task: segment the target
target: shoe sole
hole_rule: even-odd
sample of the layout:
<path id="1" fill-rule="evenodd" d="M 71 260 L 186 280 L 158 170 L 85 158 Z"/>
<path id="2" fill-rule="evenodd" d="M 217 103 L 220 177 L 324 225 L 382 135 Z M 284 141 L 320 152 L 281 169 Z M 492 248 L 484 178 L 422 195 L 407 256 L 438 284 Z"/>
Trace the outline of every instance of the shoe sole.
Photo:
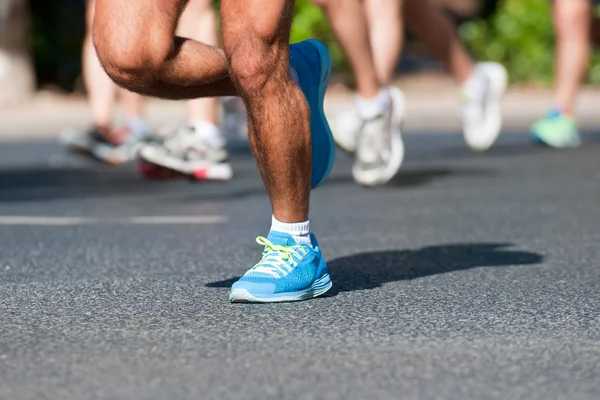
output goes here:
<path id="1" fill-rule="evenodd" d="M 483 130 L 493 132 L 483 144 L 474 144 L 470 143 L 464 130 L 463 131 L 465 141 L 472 151 L 483 152 L 487 150 L 495 143 L 499 136 L 502 128 L 502 120 L 501 101 L 508 84 L 508 76 L 506 71 L 503 67 L 493 64 L 488 64 L 488 75 L 491 79 L 491 90 L 492 95 L 486 108 L 486 121 L 488 121 L 488 126 Z M 486 63 L 481 64 L 486 65 Z"/>
<path id="2" fill-rule="evenodd" d="M 333 135 L 324 112 L 324 99 L 328 84 L 331 72 L 331 57 L 329 51 L 325 45 L 319 41 L 314 39 L 310 39 L 303 42 L 311 45 L 317 52 L 320 62 L 320 70 L 318 94 L 317 105 L 317 109 L 319 120 L 318 124 L 323 128 L 329 148 L 329 155 L 327 164 L 322 177 L 312 186 L 312 190 L 318 188 L 326 179 L 330 173 L 335 160 L 335 143 Z M 312 115 L 315 110 L 311 108 L 311 133 L 313 131 L 312 127 L 318 123 L 313 124 Z"/>
<path id="3" fill-rule="evenodd" d="M 318 297 L 326 293 L 333 286 L 329 274 L 325 274 L 324 276 L 314 282 L 308 290 L 295 292 L 281 293 L 270 295 L 253 295 L 243 288 L 239 288 L 232 290 L 229 296 L 229 301 L 233 303 L 268 303 L 289 302 L 302 301 Z"/>
<path id="4" fill-rule="evenodd" d="M 156 181 L 162 181 L 178 179 L 178 178 L 185 179 L 189 179 L 188 177 L 182 174 L 146 161 L 143 158 L 139 157 L 137 162 L 138 170 L 146 179 Z"/>
<path id="5" fill-rule="evenodd" d="M 403 92 L 399 89 L 395 87 L 390 87 L 390 95 L 394 108 L 392 118 L 392 122 L 397 126 L 399 126 L 401 130 L 404 125 L 408 111 L 407 110 L 407 103 L 406 98 Z"/>
<path id="6" fill-rule="evenodd" d="M 134 157 L 125 157 L 119 156 L 118 151 L 110 146 L 99 143 L 90 146 L 85 143 L 81 143 L 74 141 L 63 140 L 63 142 L 68 149 L 72 152 L 81 155 L 86 156 L 96 161 L 116 166 L 135 160 Z"/>
<path id="7" fill-rule="evenodd" d="M 189 179 L 198 180 L 229 181 L 233 176 L 233 171 L 230 165 L 216 163 L 209 165 L 183 161 L 173 157 L 166 157 L 158 155 L 153 146 L 145 146 L 140 149 L 139 154 L 140 163 L 139 164 L 140 171 L 147 177 L 151 179 L 167 179 L 165 174 L 157 178 L 158 172 L 155 168 L 161 168 Z M 144 165 L 149 164 L 150 166 Z"/>
<path id="8" fill-rule="evenodd" d="M 402 131 L 406 118 L 407 111 L 406 100 L 403 92 L 393 86 L 390 90 L 390 94 L 394 107 L 394 111 L 392 117 L 392 123 Z M 356 151 L 356 145 L 350 143 L 350 140 L 340 140 L 340 135 L 334 135 L 335 146 L 344 152 L 349 155 L 354 155 Z M 359 134 L 356 132 L 355 137 Z"/>
<path id="9" fill-rule="evenodd" d="M 566 148 L 576 148 L 581 146 L 581 141 L 578 133 L 568 133 L 571 139 L 567 140 L 556 140 L 551 137 L 547 137 L 532 130 L 530 133 L 531 138 L 534 143 L 538 145 L 557 149 Z"/>
<path id="10" fill-rule="evenodd" d="M 392 157 L 382 172 L 381 169 L 373 170 L 362 170 L 355 167 L 352 171 L 355 182 L 361 186 L 372 187 L 383 185 L 387 183 L 398 174 L 402 165 L 405 153 L 404 143 L 401 135 L 396 135 L 398 136 L 392 139 Z"/>
<path id="11" fill-rule="evenodd" d="M 387 183 L 398 174 L 403 162 L 405 154 L 405 149 L 400 126 L 390 122 L 392 130 L 397 130 L 397 133 L 392 133 L 391 139 L 391 158 L 384 168 L 381 168 L 373 170 L 362 170 L 355 165 L 352 169 L 353 178 L 357 184 L 367 187 L 372 187 L 386 184 Z M 391 117 L 393 119 L 393 112 Z"/>

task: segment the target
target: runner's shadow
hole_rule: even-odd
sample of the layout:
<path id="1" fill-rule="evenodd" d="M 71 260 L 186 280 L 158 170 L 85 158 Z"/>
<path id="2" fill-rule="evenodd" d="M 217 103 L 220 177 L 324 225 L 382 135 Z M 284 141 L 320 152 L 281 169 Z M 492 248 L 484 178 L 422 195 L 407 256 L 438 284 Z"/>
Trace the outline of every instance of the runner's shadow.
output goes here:
<path id="1" fill-rule="evenodd" d="M 103 167 L 97 169 L 91 168 L 66 168 L 54 169 L 42 166 L 17 169 L 7 169 L 0 171 L 0 202 L 43 201 L 59 198 L 72 198 L 113 195 L 125 192 L 130 193 L 144 192 L 150 187 L 149 183 L 140 178 L 139 174 L 127 170 Z"/>
<path id="2" fill-rule="evenodd" d="M 429 276 L 481 267 L 502 267 L 538 264 L 543 261 L 544 257 L 537 253 L 507 249 L 513 244 L 505 243 L 465 243 L 429 246 L 414 250 L 394 251 L 381 251 L 356 254 L 335 259 L 328 263 L 330 272 L 334 285 L 330 295 L 335 295 L 341 292 L 345 292 L 377 288 L 386 283 L 405 280 L 410 280 Z"/>
<path id="3" fill-rule="evenodd" d="M 438 160 L 441 158 L 446 160 L 459 159 L 508 158 L 510 157 L 533 156 L 537 156 L 544 155 L 549 156 L 566 152 L 575 153 L 600 145 L 600 132 L 588 131 L 582 133 L 583 147 L 567 149 L 554 149 L 541 143 L 533 142 L 521 132 L 505 132 L 501 135 L 513 136 L 507 140 L 496 144 L 484 153 L 471 151 L 464 146 L 457 147 L 449 144 L 440 151 L 429 151 L 424 154 L 412 154 L 411 157 L 421 160 Z"/>
<path id="4" fill-rule="evenodd" d="M 339 293 L 379 288 L 386 283 L 409 280 L 440 274 L 480 267 L 502 267 L 538 264 L 543 261 L 544 257 L 537 253 L 506 249 L 513 244 L 505 243 L 465 243 L 430 246 L 414 250 L 366 252 L 338 258 L 328 262 L 329 271 L 334 284 L 328 295 L 333 297 Z M 208 283 L 207 287 L 229 288 L 239 277 L 221 281 Z"/>
<path id="5" fill-rule="evenodd" d="M 496 172 L 487 168 L 458 168 L 436 167 L 418 167 L 410 166 L 401 168 L 398 174 L 385 185 L 378 187 L 368 187 L 369 191 L 379 190 L 383 191 L 392 189 L 427 186 L 434 183 L 439 180 L 458 178 L 487 178 L 495 176 Z M 324 182 L 323 187 L 338 185 L 356 185 L 349 171 L 349 167 L 343 171 L 337 170 Z"/>

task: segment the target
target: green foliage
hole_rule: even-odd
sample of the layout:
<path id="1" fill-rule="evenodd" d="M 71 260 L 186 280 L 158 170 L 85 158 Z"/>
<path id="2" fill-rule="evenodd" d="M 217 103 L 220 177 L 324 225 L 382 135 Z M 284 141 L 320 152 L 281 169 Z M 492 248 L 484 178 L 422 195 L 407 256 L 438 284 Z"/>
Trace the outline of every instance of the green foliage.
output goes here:
<path id="1" fill-rule="evenodd" d="M 505 65 L 508 70 L 512 81 L 542 82 L 547 83 L 552 82 L 555 37 L 550 11 L 550 0 L 504 0 L 500 5 L 496 13 L 487 20 L 480 19 L 465 23 L 461 28 L 461 35 L 477 58 L 483 60 L 497 61 Z M 590 72 L 590 80 L 595 83 L 600 83 L 600 55 L 595 54 L 592 61 Z"/>
<path id="2" fill-rule="evenodd" d="M 291 35 L 291 42 L 293 43 L 310 38 L 315 38 L 320 40 L 328 46 L 331 53 L 333 65 L 339 71 L 341 70 L 346 71 L 348 68 L 342 51 L 335 38 L 330 28 L 329 24 L 320 7 L 307 0 L 297 0 L 294 20 Z"/>
<path id="3" fill-rule="evenodd" d="M 508 68 L 512 82 L 548 82 L 552 80 L 554 46 L 554 33 L 550 16 L 550 0 L 500 0 L 499 4 L 494 0 L 482 0 L 482 18 L 463 23 L 459 31 L 470 49 L 478 59 L 502 62 Z M 84 3 L 80 0 L 29 0 L 31 8 L 32 38 L 32 45 L 39 82 L 44 83 L 49 82 L 58 83 L 65 88 L 71 88 L 80 71 L 80 53 L 84 30 Z M 312 37 L 319 39 L 329 46 L 336 71 L 348 72 L 349 68 L 341 50 L 320 7 L 307 0 L 297 0 L 294 23 L 292 29 L 291 41 L 296 42 Z M 592 60 L 589 76 L 591 82 L 600 84 L 600 54 L 595 53 Z M 596 16 L 600 16 L 600 8 L 596 8 Z"/>
<path id="4" fill-rule="evenodd" d="M 29 0 L 31 32 L 31 46 L 38 83 L 42 85 L 49 83 L 58 85 L 67 90 L 72 90 L 75 82 L 80 73 L 82 43 L 85 32 L 85 14 L 83 1 L 64 0 Z"/>

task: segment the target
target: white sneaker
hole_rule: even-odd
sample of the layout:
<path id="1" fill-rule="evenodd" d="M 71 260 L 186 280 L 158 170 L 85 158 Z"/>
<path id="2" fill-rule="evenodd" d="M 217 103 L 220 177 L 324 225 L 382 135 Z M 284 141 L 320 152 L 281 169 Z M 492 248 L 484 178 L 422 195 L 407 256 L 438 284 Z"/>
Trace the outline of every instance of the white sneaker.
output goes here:
<path id="1" fill-rule="evenodd" d="M 354 153 L 356 150 L 357 142 L 363 123 L 363 121 L 355 109 L 341 113 L 333 122 L 333 135 L 337 146 L 349 153 Z M 406 113 L 406 102 L 405 97 L 402 91 L 396 87 L 390 86 L 388 89 L 392 101 L 393 107 L 392 123 L 401 128 L 404 122 Z"/>
<path id="2" fill-rule="evenodd" d="M 356 142 L 355 161 L 352 171 L 354 179 L 358 184 L 366 186 L 373 186 L 385 184 L 395 176 L 399 170 L 404 158 L 404 146 L 402 138 L 400 125 L 393 122 L 394 110 L 394 104 L 391 100 L 388 110 L 374 118 L 367 120 L 362 120 L 362 125 Z"/>
<path id="3" fill-rule="evenodd" d="M 499 63 L 485 62 L 477 64 L 472 75 L 462 88 L 462 109 L 463 135 L 468 146 L 474 151 L 484 151 L 491 147 L 499 136 L 502 124 L 501 99 L 507 85 L 507 70 Z"/>
<path id="4" fill-rule="evenodd" d="M 115 165 L 123 164 L 134 160 L 140 147 L 145 143 L 148 142 L 146 133 L 142 139 L 132 134 L 127 127 L 114 131 L 109 132 L 105 137 L 95 126 L 87 131 L 81 131 L 70 129 L 63 130 L 60 134 L 59 140 L 71 151 L 90 156 L 97 160 Z"/>
<path id="5" fill-rule="evenodd" d="M 194 179 L 207 180 L 228 180 L 232 178 L 233 174 L 232 168 L 226 161 L 228 157 L 227 151 L 223 148 L 213 148 L 196 133 L 193 128 L 187 127 L 179 129 L 173 136 L 165 138 L 163 144 L 145 145 L 139 150 L 139 155 L 143 162 L 174 171 Z"/>

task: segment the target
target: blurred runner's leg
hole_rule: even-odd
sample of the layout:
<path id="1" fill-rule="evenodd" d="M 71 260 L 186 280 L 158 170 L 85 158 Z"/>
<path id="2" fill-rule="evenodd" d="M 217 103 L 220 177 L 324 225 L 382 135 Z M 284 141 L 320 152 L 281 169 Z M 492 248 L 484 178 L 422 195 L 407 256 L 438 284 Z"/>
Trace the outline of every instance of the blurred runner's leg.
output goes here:
<path id="1" fill-rule="evenodd" d="M 404 148 L 399 124 L 394 123 L 394 112 L 401 106 L 393 103 L 389 89 L 381 84 L 377 76 L 367 29 L 367 22 L 359 0 L 322 0 L 319 1 L 331 23 L 333 30 L 351 64 L 356 79 L 358 90 L 355 109 L 342 114 L 334 121 L 334 132 L 337 144 L 346 151 L 355 153 L 355 161 L 352 171 L 355 181 L 361 185 L 372 186 L 384 184 L 396 175 L 403 161 L 404 155 Z"/>
<path id="2" fill-rule="evenodd" d="M 573 109 L 576 96 L 582 83 L 588 67 L 591 46 L 590 39 L 592 4 L 590 0 L 554 0 L 552 13 L 556 35 L 555 76 L 556 91 L 555 96 L 555 107 L 532 126 L 531 133 L 535 141 L 557 148 L 579 146 L 581 142 L 579 130 L 574 117 Z"/>
<path id="3" fill-rule="evenodd" d="M 507 84 L 507 74 L 505 69 L 501 64 L 487 62 L 475 64 L 470 57 L 464 44 L 460 39 L 456 29 L 442 11 L 429 0 L 406 0 L 405 12 L 407 25 L 433 52 L 436 56 L 443 60 L 456 79 L 461 85 L 462 109 L 463 132 L 466 143 L 474 150 L 482 151 L 487 149 L 493 145 L 499 135 L 502 125 L 501 99 Z"/>
<path id="4" fill-rule="evenodd" d="M 61 139 L 65 144 L 74 150 L 83 152 L 103 161 L 118 164 L 131 160 L 140 141 L 145 139 L 147 135 L 147 126 L 142 114 L 143 100 L 140 95 L 120 89 L 107 75 L 100 64 L 92 42 L 92 33 L 94 17 L 95 1 L 91 0 L 86 3 L 86 35 L 84 39 L 82 55 L 83 77 L 91 109 L 93 125 L 88 131 L 84 132 L 69 130 L 62 132 Z M 112 129 L 113 118 L 118 93 L 122 98 L 126 119 L 123 128 L 116 130 Z"/>

